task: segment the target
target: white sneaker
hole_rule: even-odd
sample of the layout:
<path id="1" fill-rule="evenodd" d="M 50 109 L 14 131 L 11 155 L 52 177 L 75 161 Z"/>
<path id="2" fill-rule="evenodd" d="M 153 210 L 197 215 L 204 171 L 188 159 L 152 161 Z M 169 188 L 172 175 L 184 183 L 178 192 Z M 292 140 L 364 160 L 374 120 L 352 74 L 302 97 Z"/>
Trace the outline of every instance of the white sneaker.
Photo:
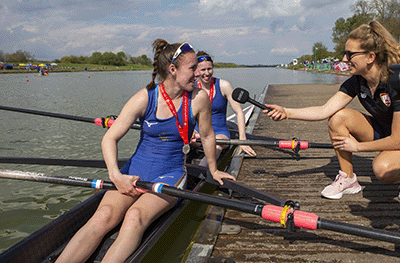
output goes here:
<path id="1" fill-rule="evenodd" d="M 355 176 L 352 178 L 348 178 L 347 174 L 339 170 L 339 174 L 336 177 L 334 182 L 330 185 L 324 188 L 324 189 L 321 193 L 322 196 L 331 199 L 339 199 L 341 198 L 343 194 L 355 194 L 361 191 L 361 189 L 362 189 L 357 180 L 356 174 L 352 174 Z"/>

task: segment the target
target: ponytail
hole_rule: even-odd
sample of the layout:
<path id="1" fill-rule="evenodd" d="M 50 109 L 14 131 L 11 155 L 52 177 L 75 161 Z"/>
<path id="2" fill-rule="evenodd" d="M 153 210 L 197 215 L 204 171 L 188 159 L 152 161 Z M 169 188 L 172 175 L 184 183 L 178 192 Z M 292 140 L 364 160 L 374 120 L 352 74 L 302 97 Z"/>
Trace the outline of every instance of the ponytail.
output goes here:
<path id="1" fill-rule="evenodd" d="M 154 68 L 152 74 L 152 81 L 146 85 L 146 89 L 154 89 L 156 84 L 155 81 L 158 74 L 160 82 L 164 81 L 167 77 L 169 73 L 168 74 L 168 69 L 171 63 L 174 54 L 181 44 L 180 43 L 170 44 L 164 39 L 156 39 L 152 45 L 154 54 L 154 59 L 153 66 Z M 180 57 L 174 61 L 174 65 L 179 68 L 179 61 Z"/>
<path id="2" fill-rule="evenodd" d="M 158 61 L 160 54 L 164 49 L 166 47 L 169 45 L 168 42 L 162 39 L 156 39 L 152 45 L 154 54 L 154 60 L 153 65 L 152 80 L 151 82 L 147 84 L 146 88 L 149 89 L 154 89 L 155 87 L 155 81 L 156 77 L 159 73 L 159 61 Z"/>
<path id="3" fill-rule="evenodd" d="M 381 67 L 381 72 L 380 81 L 387 82 L 391 73 L 393 73 L 389 68 L 390 65 L 395 64 L 400 64 L 400 45 L 388 31 L 377 21 L 372 21 L 368 24 L 364 24 L 353 30 L 349 35 L 349 39 L 354 39 L 361 40 L 360 47 L 367 51 L 374 52 L 376 55 L 376 60 L 377 64 Z"/>

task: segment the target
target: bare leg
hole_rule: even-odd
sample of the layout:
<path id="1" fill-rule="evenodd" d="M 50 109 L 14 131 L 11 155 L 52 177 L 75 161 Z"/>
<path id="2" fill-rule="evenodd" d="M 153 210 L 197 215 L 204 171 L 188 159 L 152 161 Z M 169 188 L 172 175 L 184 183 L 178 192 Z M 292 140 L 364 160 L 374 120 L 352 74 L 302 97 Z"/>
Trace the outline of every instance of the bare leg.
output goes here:
<path id="1" fill-rule="evenodd" d="M 350 133 L 354 137 L 359 141 L 372 141 L 374 134 L 373 129 L 370 123 L 365 116 L 361 113 L 355 110 L 346 108 L 339 111 L 332 116 L 329 120 L 329 132 L 331 138 L 337 136 L 349 137 Z M 353 168 L 352 153 L 347 151 L 335 150 L 339 163 L 341 170 L 346 173 L 349 178 L 353 178 Z"/>
<path id="2" fill-rule="evenodd" d="M 56 263 L 65 262 L 71 263 L 76 262 L 84 262 L 91 256 L 105 235 L 107 233 L 117 225 L 123 218 L 127 210 L 137 198 L 135 198 L 121 194 L 117 191 L 107 191 L 94 215 L 90 219 L 73 237 L 57 260 Z"/>
<path id="3" fill-rule="evenodd" d="M 218 159 L 221 153 L 224 149 L 228 147 L 228 145 L 218 145 L 217 143 L 216 148 L 216 159 Z M 208 165 L 206 157 L 205 157 L 200 161 L 199 165 L 201 166 L 208 167 Z M 227 139 L 229 138 L 222 134 L 217 134 L 216 137 L 216 139 Z"/>
<path id="4" fill-rule="evenodd" d="M 177 199 L 173 197 L 151 193 L 145 193 L 132 205 L 126 213 L 124 220 L 117 238 L 106 254 L 102 262 L 104 263 L 109 262 L 113 263 L 124 262 L 134 251 L 139 245 L 141 241 L 143 233 L 152 222 L 175 205 L 177 201 Z"/>
<path id="5" fill-rule="evenodd" d="M 373 169 L 376 176 L 379 180 L 388 183 L 396 183 L 400 182 L 400 151 L 383 151 L 377 155 L 373 162 Z"/>

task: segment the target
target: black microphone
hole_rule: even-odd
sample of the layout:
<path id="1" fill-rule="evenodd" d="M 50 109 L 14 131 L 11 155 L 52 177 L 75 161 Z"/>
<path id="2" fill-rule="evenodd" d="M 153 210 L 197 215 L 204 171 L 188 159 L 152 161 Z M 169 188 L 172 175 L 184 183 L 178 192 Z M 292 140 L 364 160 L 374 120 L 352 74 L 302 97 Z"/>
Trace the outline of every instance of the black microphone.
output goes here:
<path id="1" fill-rule="evenodd" d="M 234 90 L 232 93 L 232 98 L 236 101 L 242 104 L 248 102 L 264 110 L 272 111 L 270 110 L 273 110 L 269 108 L 255 100 L 249 97 L 249 92 L 239 87 L 235 89 Z"/>

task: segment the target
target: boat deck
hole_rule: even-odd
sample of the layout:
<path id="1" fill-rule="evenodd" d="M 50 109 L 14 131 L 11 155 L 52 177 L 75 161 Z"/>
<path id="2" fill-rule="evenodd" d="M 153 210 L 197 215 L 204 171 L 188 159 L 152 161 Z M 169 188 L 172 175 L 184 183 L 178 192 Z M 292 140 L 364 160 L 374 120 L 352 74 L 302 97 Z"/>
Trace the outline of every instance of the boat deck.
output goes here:
<path id="1" fill-rule="evenodd" d="M 321 190 L 335 178 L 340 167 L 332 149 L 313 149 L 301 150 L 298 159 L 291 150 L 275 148 L 258 147 L 254 147 L 258 155 L 256 158 L 245 158 L 238 176 L 239 182 L 287 200 L 300 201 L 300 210 L 314 213 L 326 219 L 392 231 L 399 231 L 400 221 L 400 203 L 398 197 L 397 185 L 392 185 L 379 182 L 375 177 L 371 168 L 373 159 L 376 153 L 358 153 L 354 155 L 355 172 L 363 189 L 360 193 L 353 195 L 345 195 L 339 200 L 324 199 L 320 195 Z M 240 233 L 228 234 L 233 231 L 225 231 L 227 234 L 219 233 L 212 254 L 208 262 L 384 262 L 400 262 L 400 248 L 391 243 L 324 230 L 302 230 L 292 233 L 283 228 L 277 223 L 267 221 L 258 216 L 227 210 L 222 223 L 225 229 L 236 229 L 240 226 Z M 305 141 L 320 143 L 330 143 L 326 121 L 314 122 L 306 122 L 291 120 L 274 122 L 261 113 L 258 118 L 253 134 L 289 140 L 295 137 Z M 269 85 L 265 102 L 291 107 L 299 107 L 322 104 L 337 91 L 340 85 Z M 363 111 L 357 99 L 348 106 Z"/>

